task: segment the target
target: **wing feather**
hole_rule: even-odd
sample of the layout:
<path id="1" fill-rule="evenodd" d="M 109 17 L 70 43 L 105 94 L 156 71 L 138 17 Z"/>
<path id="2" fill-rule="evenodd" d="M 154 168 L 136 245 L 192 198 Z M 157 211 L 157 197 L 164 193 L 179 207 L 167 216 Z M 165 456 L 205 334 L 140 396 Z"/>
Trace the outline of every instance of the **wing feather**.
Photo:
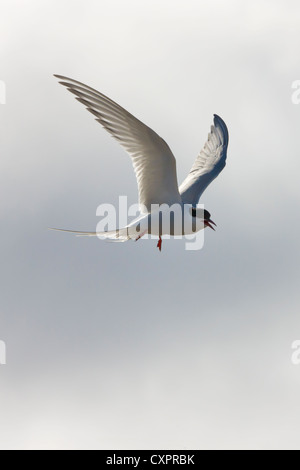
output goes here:
<path id="1" fill-rule="evenodd" d="M 181 199 L 178 188 L 176 166 L 176 162 L 174 156 L 166 142 L 151 129 L 140 121 L 127 111 L 109 98 L 96 90 L 78 81 L 59 75 L 55 75 L 68 90 L 75 95 L 77 100 L 81 103 L 95 116 L 97 120 L 125 149 L 131 157 L 138 184 L 139 196 L 142 212 L 146 211 L 150 212 L 152 204 L 169 204 L 180 203 Z"/>
<path id="2" fill-rule="evenodd" d="M 188 175 L 179 188 L 183 203 L 196 206 L 202 194 L 207 187 L 219 174 L 225 166 L 226 162 L 228 142 L 229 141 L 228 130 L 224 121 L 218 116 L 214 114 L 214 124 L 211 128 L 208 138 L 203 148 L 194 163 Z"/>

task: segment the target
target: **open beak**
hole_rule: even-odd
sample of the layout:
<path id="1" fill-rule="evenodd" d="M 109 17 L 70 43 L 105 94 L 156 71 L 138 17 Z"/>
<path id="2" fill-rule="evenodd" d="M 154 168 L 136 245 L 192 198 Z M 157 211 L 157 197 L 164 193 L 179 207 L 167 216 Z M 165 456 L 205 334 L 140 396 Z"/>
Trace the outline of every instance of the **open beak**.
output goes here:
<path id="1" fill-rule="evenodd" d="M 211 228 L 211 229 L 215 231 L 214 226 L 213 228 L 213 224 L 215 226 L 217 225 L 210 219 L 206 220 L 204 220 L 204 223 L 205 227 L 207 226 Z"/>

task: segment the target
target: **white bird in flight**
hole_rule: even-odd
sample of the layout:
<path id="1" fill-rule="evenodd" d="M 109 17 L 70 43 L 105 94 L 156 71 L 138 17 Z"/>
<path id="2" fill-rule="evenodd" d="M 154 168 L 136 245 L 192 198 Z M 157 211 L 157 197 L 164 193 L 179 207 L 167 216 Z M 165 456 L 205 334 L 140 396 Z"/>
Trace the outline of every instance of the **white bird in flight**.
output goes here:
<path id="1" fill-rule="evenodd" d="M 147 234 L 155 235 L 159 237 L 157 246 L 161 252 L 162 240 L 162 235 L 188 235 L 208 226 L 214 230 L 213 225 L 217 225 L 211 220 L 209 211 L 197 207 L 200 197 L 209 184 L 218 176 L 225 166 L 229 139 L 226 124 L 219 116 L 214 115 L 214 122 L 205 144 L 195 161 L 187 177 L 179 187 L 177 182 L 176 163 L 175 157 L 166 142 L 152 130 L 119 105 L 98 91 L 78 81 L 59 75 L 54 75 L 86 108 L 90 112 L 96 116 L 96 120 L 121 144 L 131 157 L 137 180 L 141 215 L 126 227 L 103 232 L 84 232 L 60 229 L 56 230 L 74 233 L 80 236 L 96 236 L 117 241 L 138 240 L 143 236 Z M 167 208 L 180 207 L 181 215 L 178 223 L 171 222 L 165 230 L 162 225 L 162 218 L 166 212 L 170 219 L 170 213 Z"/>

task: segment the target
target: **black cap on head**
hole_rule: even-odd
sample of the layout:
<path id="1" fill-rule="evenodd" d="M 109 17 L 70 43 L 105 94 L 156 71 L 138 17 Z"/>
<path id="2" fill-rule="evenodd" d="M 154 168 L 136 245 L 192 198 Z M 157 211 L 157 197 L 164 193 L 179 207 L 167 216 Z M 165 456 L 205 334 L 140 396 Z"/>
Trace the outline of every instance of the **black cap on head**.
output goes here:
<path id="1" fill-rule="evenodd" d="M 205 220 L 209 220 L 210 218 L 210 214 L 205 208 L 204 211 L 204 218 Z"/>
<path id="2" fill-rule="evenodd" d="M 198 209 L 198 213 L 197 210 L 197 209 L 193 207 L 191 212 L 193 217 L 197 217 L 197 213 L 199 218 L 200 216 L 200 214 L 203 215 L 204 220 L 210 220 L 210 214 L 205 208 L 202 213 L 202 209 Z"/>

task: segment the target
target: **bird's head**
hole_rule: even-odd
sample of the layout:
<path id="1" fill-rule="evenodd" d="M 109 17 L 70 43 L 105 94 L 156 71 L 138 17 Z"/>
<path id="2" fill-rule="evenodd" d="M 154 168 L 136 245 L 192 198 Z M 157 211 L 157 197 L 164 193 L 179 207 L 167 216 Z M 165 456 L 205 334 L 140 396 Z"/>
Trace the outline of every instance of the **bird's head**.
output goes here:
<path id="1" fill-rule="evenodd" d="M 197 217 L 198 218 L 203 219 L 204 225 L 204 227 L 209 227 L 213 230 L 215 230 L 213 226 L 213 225 L 216 226 L 216 224 L 211 220 L 211 216 L 209 212 L 205 209 L 199 208 L 191 208 L 191 213 L 193 217 Z"/>

